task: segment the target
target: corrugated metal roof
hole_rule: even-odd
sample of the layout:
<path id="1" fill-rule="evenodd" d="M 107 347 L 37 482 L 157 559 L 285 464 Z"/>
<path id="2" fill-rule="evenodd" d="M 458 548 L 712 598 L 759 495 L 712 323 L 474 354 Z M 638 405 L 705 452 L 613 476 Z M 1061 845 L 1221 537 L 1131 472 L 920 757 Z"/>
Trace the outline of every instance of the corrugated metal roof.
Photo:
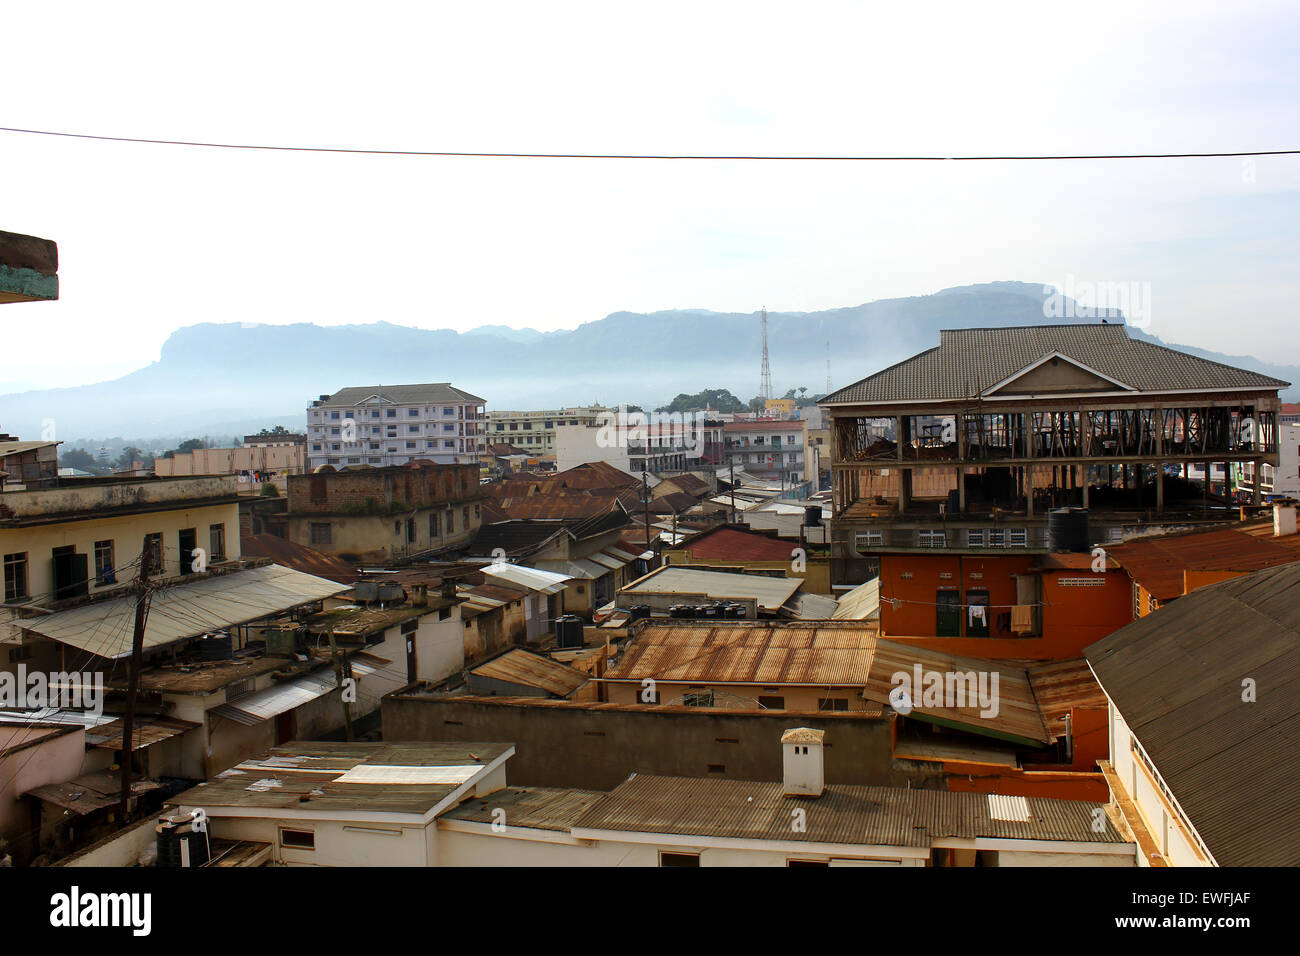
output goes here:
<path id="1" fill-rule="evenodd" d="M 202 806 L 210 812 L 225 807 L 289 808 L 328 811 L 383 811 L 414 814 L 427 814 L 458 787 L 454 784 L 416 783 L 348 783 L 337 780 L 349 770 L 360 765 L 427 767 L 484 766 L 513 749 L 513 745 L 500 743 L 426 743 L 298 742 L 260 754 L 167 801 L 170 806 Z"/>
<path id="2" fill-rule="evenodd" d="M 564 574 L 536 568 L 530 568 L 507 563 L 486 564 L 482 569 L 483 573 L 521 587 L 548 595 L 557 593 L 564 590 L 570 577 Z"/>
<path id="3" fill-rule="evenodd" d="M 773 562 L 788 562 L 792 560 L 792 551 L 798 546 L 794 543 L 782 541 L 767 535 L 722 526 L 691 539 L 681 548 L 698 560 L 725 560 L 740 563 L 746 561 Z"/>
<path id="4" fill-rule="evenodd" d="M 144 639 L 145 650 L 275 614 L 348 590 L 338 583 L 272 564 L 209 577 L 199 581 L 175 583 L 156 592 L 152 598 Z M 94 603 L 36 618 L 23 619 L 14 623 L 22 628 L 104 658 L 120 658 L 130 655 L 136 601 L 129 597 Z"/>
<path id="5" fill-rule="evenodd" d="M 607 670 L 606 679 L 638 681 L 647 678 L 665 681 L 774 685 L 805 684 L 819 686 L 866 685 L 870 674 L 872 657 L 877 641 L 875 628 L 852 624 L 812 623 L 752 624 L 737 622 L 713 625 L 655 623 L 643 628 L 627 647 L 618 663 Z"/>
<path id="6" fill-rule="evenodd" d="M 1162 602 L 1180 597 L 1184 592 L 1184 573 L 1189 570 L 1252 571 L 1289 563 L 1300 558 L 1295 547 L 1281 543 L 1284 539 L 1259 536 L 1232 528 L 1137 539 L 1107 548 L 1107 556 L 1115 559 L 1131 578 Z M 1299 542 L 1300 536 L 1288 536 Z"/>
<path id="7" fill-rule="evenodd" d="M 1223 866 L 1300 865 L 1300 793 L 1294 785 L 1300 774 L 1300 695 L 1294 691 L 1300 678 L 1300 563 L 1259 571 L 1201 588 L 1132 623 L 1085 649 L 1085 656 L 1101 684 L 1216 861 Z M 1243 701 L 1243 681 L 1254 680 L 1256 700 Z"/>
<path id="8" fill-rule="evenodd" d="M 838 603 L 835 598 L 829 596 L 804 592 L 800 591 L 795 593 L 782 607 L 782 611 L 788 614 L 792 618 L 800 620 L 832 620 L 838 608 Z"/>
<path id="9" fill-rule="evenodd" d="M 144 749 L 166 740 L 203 726 L 199 723 L 166 717 L 145 717 L 138 717 L 132 731 L 132 751 Z M 86 741 L 98 749 L 119 750 L 122 745 L 124 726 L 120 718 L 87 731 Z"/>
<path id="10" fill-rule="evenodd" d="M 839 596 L 836 610 L 832 617 L 835 620 L 867 620 L 878 621 L 880 608 L 880 579 L 876 577 Z"/>
<path id="11" fill-rule="evenodd" d="M 651 573 L 622 589 L 622 593 L 705 595 L 715 600 L 752 598 L 757 599 L 760 609 L 773 614 L 802 586 L 803 579 L 753 574 L 744 574 L 667 566 Z"/>
<path id="12" fill-rule="evenodd" d="M 1077 658 L 1072 660 L 1033 665 L 1028 668 L 1028 675 L 1034 695 L 1049 733 L 1057 738 L 1066 732 L 1064 716 L 1069 711 L 1080 708 L 1105 709 L 1107 705 L 1105 695 L 1084 658 Z"/>
<path id="13" fill-rule="evenodd" d="M 590 680 L 588 675 L 576 669 L 522 649 L 513 649 L 487 662 L 471 669 L 471 674 L 524 686 L 535 687 L 559 697 L 567 697 Z"/>
<path id="14" fill-rule="evenodd" d="M 273 686 L 239 698 L 237 702 L 224 704 L 212 709 L 210 713 L 246 725 L 254 725 L 328 694 L 338 686 L 333 671 L 324 670 Z"/>
<path id="15" fill-rule="evenodd" d="M 890 695 L 896 686 L 894 674 L 906 674 L 909 679 L 911 708 L 909 717 L 958 727 L 982 735 L 1036 746 L 1051 742 L 1025 669 L 1004 663 L 943 653 L 917 644 L 882 640 L 877 642 L 869 679 L 863 691 L 864 696 L 879 703 L 890 703 Z M 991 674 L 998 673 L 998 686 L 992 713 L 986 716 L 978 698 L 975 685 L 969 686 L 963 707 L 944 696 L 938 704 L 928 703 L 922 688 L 915 687 L 915 665 L 921 666 L 923 685 L 929 674 L 938 674 L 947 685 L 948 675 L 963 674 L 989 675 L 984 688 L 992 691 Z"/>
<path id="16" fill-rule="evenodd" d="M 594 831 L 623 831 L 771 841 L 928 848 L 941 839 L 1009 839 L 1121 845 L 1127 843 L 1099 809 L 1105 804 L 1049 798 L 1022 798 L 1028 820 L 1008 820 L 995 817 L 986 794 L 880 787 L 829 785 L 818 798 L 784 796 L 782 784 L 723 779 L 670 777 L 637 774 L 594 804 L 573 826 L 574 836 L 587 837 Z M 792 810 L 806 809 L 804 830 L 791 827 Z M 1094 831 L 1095 819 L 1105 820 L 1104 832 Z"/>
<path id="17" fill-rule="evenodd" d="M 1141 393 L 1189 389 L 1237 389 L 1274 390 L 1288 386 L 1287 382 L 1130 337 L 1123 324 L 1082 324 L 942 330 L 939 345 L 824 397 L 820 404 L 878 404 L 933 400 L 963 400 L 977 395 L 1056 352 Z"/>
<path id="18" fill-rule="evenodd" d="M 439 818 L 491 824 L 499 821 L 496 810 L 504 810 L 507 827 L 567 831 L 606 792 L 574 789 L 519 787 L 508 787 L 484 797 L 469 800 Z"/>

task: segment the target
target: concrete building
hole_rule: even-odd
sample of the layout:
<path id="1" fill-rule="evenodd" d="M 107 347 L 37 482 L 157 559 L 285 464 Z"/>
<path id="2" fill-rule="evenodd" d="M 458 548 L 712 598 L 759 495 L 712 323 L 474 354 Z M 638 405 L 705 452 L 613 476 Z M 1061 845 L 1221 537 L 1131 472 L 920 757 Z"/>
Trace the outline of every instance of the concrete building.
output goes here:
<path id="1" fill-rule="evenodd" d="M 394 466 L 421 459 L 441 464 L 477 464 L 486 453 L 485 400 L 446 383 L 351 387 L 318 398 L 307 408 L 307 450 L 309 471 L 325 464 L 340 467 L 351 465 Z"/>
<path id="2" fill-rule="evenodd" d="M 780 479 L 784 483 L 794 484 L 816 475 L 816 469 L 811 467 L 806 444 L 806 422 L 798 419 L 785 421 L 749 421 L 731 422 L 724 425 L 726 465 L 762 478 Z"/>
<path id="3" fill-rule="evenodd" d="M 0 489 L 19 490 L 26 488 L 36 489 L 56 485 L 59 475 L 57 446 L 62 443 L 55 441 L 22 441 L 14 436 L 0 433 Z"/>
<path id="4" fill-rule="evenodd" d="M 639 434 L 633 429 L 626 432 L 612 430 L 604 425 L 557 425 L 555 443 L 556 468 L 561 472 L 584 464 L 604 462 L 637 477 L 645 470 L 653 474 L 670 474 L 699 468 L 704 448 L 703 439 L 697 441 L 679 429 L 652 435 Z"/>
<path id="5" fill-rule="evenodd" d="M 469 464 L 414 464 L 389 467 L 317 472 L 287 478 L 288 506 L 284 514 L 267 514 L 263 519 L 267 530 L 300 545 L 338 555 L 352 562 L 375 564 L 464 545 L 472 539 L 482 523 L 482 500 L 477 467 Z"/>
<path id="6" fill-rule="evenodd" d="M 1261 478 L 1260 493 L 1267 498 L 1282 496 L 1300 499 L 1300 423 L 1291 422 L 1282 424 L 1279 430 L 1278 462 L 1276 466 L 1266 463 L 1259 466 Z M 1240 463 L 1239 489 L 1253 497 L 1254 492 L 1256 467 L 1254 462 Z"/>
<path id="7" fill-rule="evenodd" d="M 523 411 L 494 410 L 487 413 L 487 442 L 504 443 L 514 446 L 532 456 L 556 456 L 556 429 L 561 426 L 592 426 L 603 415 L 617 410 L 598 405 L 590 405 L 553 410 Z"/>

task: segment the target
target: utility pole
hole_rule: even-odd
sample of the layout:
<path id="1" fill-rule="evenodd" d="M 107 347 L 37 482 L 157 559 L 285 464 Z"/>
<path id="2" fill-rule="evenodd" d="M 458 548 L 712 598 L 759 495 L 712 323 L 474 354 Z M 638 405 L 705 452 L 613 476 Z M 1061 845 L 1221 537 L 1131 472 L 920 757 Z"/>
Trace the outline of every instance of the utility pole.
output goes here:
<path id="1" fill-rule="evenodd" d="M 648 511 L 649 499 L 648 473 L 644 468 L 642 472 L 643 486 L 642 496 L 643 498 L 643 515 L 645 523 L 646 552 L 652 552 L 650 526 L 649 509 Z M 648 566 L 653 560 L 653 556 L 646 561 Z"/>
<path id="2" fill-rule="evenodd" d="M 148 581 L 155 557 L 150 537 L 146 535 L 143 540 L 140 565 L 135 585 L 137 594 L 125 713 L 123 719 L 123 735 L 121 773 L 121 790 L 118 814 L 118 824 L 124 827 L 128 819 L 135 710 L 140 671 L 142 663 L 145 628 L 151 597 Z"/>
<path id="3" fill-rule="evenodd" d="M 335 640 L 334 626 L 330 625 L 328 636 L 334 670 L 336 678 L 336 683 L 340 690 L 345 723 L 346 738 L 349 742 L 354 740 L 354 735 L 351 714 L 351 709 L 344 692 L 344 680 L 343 667 Z"/>
<path id="4" fill-rule="evenodd" d="M 735 480 L 734 475 L 735 469 L 734 460 L 729 464 L 730 474 L 730 488 L 731 510 L 731 524 L 736 524 L 735 488 Z"/>

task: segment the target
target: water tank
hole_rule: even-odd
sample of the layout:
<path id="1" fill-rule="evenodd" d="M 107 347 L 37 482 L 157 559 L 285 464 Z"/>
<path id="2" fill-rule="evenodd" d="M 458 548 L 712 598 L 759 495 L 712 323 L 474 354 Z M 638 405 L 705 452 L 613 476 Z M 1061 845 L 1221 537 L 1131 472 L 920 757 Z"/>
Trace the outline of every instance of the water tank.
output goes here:
<path id="1" fill-rule="evenodd" d="M 716 619 L 720 617 L 719 606 L 715 604 L 710 605 L 703 605 L 696 609 L 699 617 L 707 619 Z"/>
<path id="2" fill-rule="evenodd" d="M 370 602 L 378 600 L 379 584 L 375 582 L 364 582 L 357 582 L 354 586 L 354 596 L 356 601 L 361 602 Z"/>
<path id="3" fill-rule="evenodd" d="M 629 616 L 626 624 L 630 625 L 638 621 L 651 618 L 651 610 L 650 606 L 642 604 L 633 606 L 629 608 Z"/>
<path id="4" fill-rule="evenodd" d="M 1089 510 L 1081 508 L 1062 508 L 1048 511 L 1048 548 L 1054 552 L 1089 552 Z"/>
<path id="5" fill-rule="evenodd" d="M 210 854 L 210 846 L 206 830 L 194 830 L 194 817 L 187 813 L 179 813 L 169 817 L 163 817 L 155 829 L 157 848 L 157 865 L 163 867 L 200 866 L 208 861 Z"/>
<path id="6" fill-rule="evenodd" d="M 695 617 L 695 608 L 691 605 L 679 604 L 677 605 L 672 605 L 669 610 L 669 617 L 675 619 L 689 619 Z"/>
<path id="7" fill-rule="evenodd" d="M 384 582 L 377 585 L 377 600 L 383 602 L 388 602 L 403 601 L 406 597 L 406 593 L 403 587 L 399 584 L 395 582 Z"/>
<path id="8" fill-rule="evenodd" d="M 725 616 L 730 619 L 743 620 L 747 618 L 747 610 L 745 605 L 737 603 L 727 604 L 727 612 Z"/>
<path id="9" fill-rule="evenodd" d="M 583 633 L 584 625 L 583 620 L 575 615 L 564 615 L 556 620 L 557 649 L 579 649 L 583 647 Z"/>
<path id="10" fill-rule="evenodd" d="M 231 636 L 226 632 L 207 635 L 199 641 L 200 659 L 204 661 L 215 661 L 228 660 L 233 657 L 233 644 Z"/>
<path id="11" fill-rule="evenodd" d="M 803 525 L 806 527 L 817 527 L 821 526 L 822 510 L 821 506 L 807 506 L 805 510 Z"/>

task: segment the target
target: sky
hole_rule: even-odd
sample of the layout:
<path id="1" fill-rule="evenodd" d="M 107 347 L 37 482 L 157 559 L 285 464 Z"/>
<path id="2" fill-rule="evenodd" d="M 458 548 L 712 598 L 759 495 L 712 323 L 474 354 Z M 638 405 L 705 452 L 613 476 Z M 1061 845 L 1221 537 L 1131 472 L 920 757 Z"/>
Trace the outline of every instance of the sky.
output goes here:
<path id="1" fill-rule="evenodd" d="M 779 163 L 477 159 L 269 152 L 98 142 L 0 132 L 0 229 L 51 238 L 59 244 L 61 300 L 0 308 L 0 393 L 109 380 L 152 362 L 174 329 L 199 322 L 350 324 L 377 321 L 462 331 L 487 324 L 562 330 L 622 310 L 810 311 L 1000 279 L 1132 289 L 1146 305 L 1145 328 L 1167 341 L 1300 363 L 1295 303 L 1300 245 L 1300 157 L 1033 163 Z M 20 4 L 5 9 L 0 126 L 104 135 L 230 143 L 407 150 L 854 155 L 1194 152 L 1300 148 L 1300 9 L 1289 3 L 898 4 L 894 3 L 376 3 Z M 431 379 L 455 377 L 431 359 Z"/>

